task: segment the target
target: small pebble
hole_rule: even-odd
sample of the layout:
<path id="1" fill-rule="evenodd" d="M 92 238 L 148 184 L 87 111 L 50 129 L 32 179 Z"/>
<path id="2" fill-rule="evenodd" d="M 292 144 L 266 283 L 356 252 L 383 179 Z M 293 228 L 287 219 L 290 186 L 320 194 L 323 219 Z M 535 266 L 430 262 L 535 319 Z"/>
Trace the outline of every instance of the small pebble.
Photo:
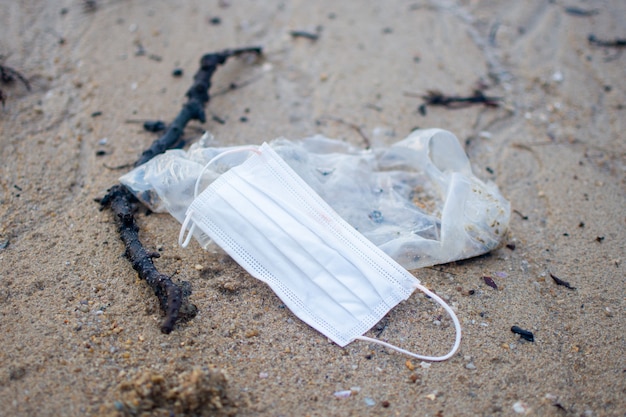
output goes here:
<path id="1" fill-rule="evenodd" d="M 264 379 L 268 378 L 269 374 L 266 372 L 260 372 L 259 374 L 259 378 Z"/>
<path id="2" fill-rule="evenodd" d="M 172 76 L 177 77 L 182 77 L 184 73 L 184 70 L 181 68 L 177 68 L 172 71 Z"/>
<path id="3" fill-rule="evenodd" d="M 250 330 L 246 331 L 245 336 L 247 338 L 249 338 L 254 337 L 259 335 L 259 331 L 255 329 Z"/>
<path id="4" fill-rule="evenodd" d="M 476 366 L 471 362 L 467 364 L 466 363 L 465 367 L 470 370 L 475 370 L 476 368 Z"/>
<path id="5" fill-rule="evenodd" d="M 421 367 L 425 369 L 427 369 L 431 367 L 431 363 L 422 361 L 420 364 Z"/>
<path id="6" fill-rule="evenodd" d="M 333 395 L 338 398 L 348 398 L 351 396 L 352 392 L 351 390 L 345 390 L 341 391 L 335 391 Z"/>
<path id="7" fill-rule="evenodd" d="M 561 71 L 557 71 L 553 73 L 552 77 L 553 81 L 557 82 L 558 83 L 562 82 L 564 79 L 564 77 Z"/>
<path id="8" fill-rule="evenodd" d="M 514 403 L 512 407 L 515 412 L 521 414 L 526 414 L 529 410 L 528 406 L 523 402 L 521 401 L 516 401 L 518 402 Z"/>
<path id="9" fill-rule="evenodd" d="M 372 398 L 366 397 L 364 400 L 366 406 L 370 407 L 375 405 L 377 403 Z"/>
<path id="10" fill-rule="evenodd" d="M 196 264 L 194 267 L 196 270 L 201 271 L 205 268 L 200 264 Z"/>

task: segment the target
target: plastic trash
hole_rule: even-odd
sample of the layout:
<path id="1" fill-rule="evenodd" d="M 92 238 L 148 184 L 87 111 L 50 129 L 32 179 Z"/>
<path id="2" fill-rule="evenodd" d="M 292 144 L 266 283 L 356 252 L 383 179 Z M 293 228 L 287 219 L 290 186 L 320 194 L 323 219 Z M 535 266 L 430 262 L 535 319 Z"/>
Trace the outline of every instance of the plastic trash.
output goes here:
<path id="1" fill-rule="evenodd" d="M 359 149 L 347 143 L 318 135 L 298 141 L 279 138 L 269 143 L 276 153 L 346 221 L 405 268 L 411 269 L 464 259 L 486 253 L 500 246 L 507 232 L 510 216 L 510 204 L 502 195 L 495 184 L 483 182 L 473 174 L 466 154 L 453 134 L 440 128 L 413 131 L 407 138 L 388 147 L 366 150 Z M 238 147 L 209 147 L 212 137 L 205 135 L 202 140 L 191 146 L 188 151 L 170 150 L 123 176 L 120 181 L 154 212 L 169 212 L 182 224 L 187 209 L 194 199 L 194 186 L 206 163 L 218 154 Z M 249 155 L 244 152 L 226 155 L 202 173 L 200 191 L 230 168 L 242 163 Z M 197 230 L 194 235 L 205 249 L 210 245 L 210 238 Z"/>

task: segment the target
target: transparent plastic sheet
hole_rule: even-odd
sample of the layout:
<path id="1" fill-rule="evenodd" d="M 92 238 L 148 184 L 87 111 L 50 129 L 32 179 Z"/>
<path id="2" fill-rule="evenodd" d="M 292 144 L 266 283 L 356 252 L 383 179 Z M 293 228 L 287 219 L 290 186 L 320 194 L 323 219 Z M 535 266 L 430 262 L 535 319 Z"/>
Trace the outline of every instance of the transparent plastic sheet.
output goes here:
<path id="1" fill-rule="evenodd" d="M 468 158 L 454 135 L 440 128 L 413 131 L 407 138 L 388 147 L 369 150 L 362 150 L 343 142 L 318 135 L 298 141 L 279 138 L 269 143 L 279 156 L 346 221 L 405 268 L 412 269 L 464 259 L 491 251 L 501 244 L 508 229 L 511 206 L 493 183 L 484 183 L 473 174 Z M 156 212 L 170 212 L 181 224 L 194 198 L 194 186 L 206 163 L 218 154 L 237 147 L 209 147 L 212 138 L 206 136 L 187 151 L 171 150 L 126 174 L 120 180 L 145 204 Z M 226 155 L 203 172 L 200 187 L 200 191 L 230 168 L 242 163 L 249 155 L 244 152 Z M 205 249 L 211 244 L 210 239 L 199 230 L 193 235 Z"/>

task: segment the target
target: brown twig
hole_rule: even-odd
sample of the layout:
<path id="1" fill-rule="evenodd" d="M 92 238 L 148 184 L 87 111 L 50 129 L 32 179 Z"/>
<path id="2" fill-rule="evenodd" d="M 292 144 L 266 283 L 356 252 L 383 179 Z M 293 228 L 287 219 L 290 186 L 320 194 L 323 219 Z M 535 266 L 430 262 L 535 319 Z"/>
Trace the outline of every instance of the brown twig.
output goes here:
<path id="1" fill-rule="evenodd" d="M 350 127 L 356 131 L 360 135 L 364 142 L 366 149 L 369 149 L 371 146 L 371 142 L 361 126 L 360 126 L 355 123 L 350 122 L 342 119 L 338 117 L 330 116 L 322 116 L 319 121 L 328 120 L 336 122 Z"/>
<path id="2" fill-rule="evenodd" d="M 109 189 L 105 197 L 100 200 L 101 209 L 110 208 L 114 214 L 118 227 L 119 235 L 125 246 L 125 254 L 138 274 L 140 278 L 145 280 L 152 289 L 159 300 L 161 308 L 165 314 L 165 318 L 161 326 L 161 331 L 166 334 L 172 331 L 177 321 L 181 319 L 190 319 L 194 317 L 197 311 L 196 307 L 188 302 L 187 296 L 181 287 L 173 282 L 169 276 L 159 273 L 151 259 L 158 257 L 158 253 L 147 251 L 139 239 L 139 228 L 136 223 L 134 215 L 138 201 L 128 189 L 122 185 L 118 184 Z M 194 77 L 194 83 L 187 93 L 188 100 L 175 119 L 168 127 L 165 133 L 158 139 L 145 151 L 134 165 L 138 166 L 148 161 L 157 155 L 174 146 L 180 141 L 184 128 L 190 120 L 198 120 L 202 122 L 206 119 L 204 109 L 210 98 L 208 92 L 211 85 L 211 79 L 218 66 L 224 63 L 228 58 L 246 53 L 261 54 L 261 47 L 252 47 L 219 52 L 204 55 L 200 62 L 200 68 Z"/>

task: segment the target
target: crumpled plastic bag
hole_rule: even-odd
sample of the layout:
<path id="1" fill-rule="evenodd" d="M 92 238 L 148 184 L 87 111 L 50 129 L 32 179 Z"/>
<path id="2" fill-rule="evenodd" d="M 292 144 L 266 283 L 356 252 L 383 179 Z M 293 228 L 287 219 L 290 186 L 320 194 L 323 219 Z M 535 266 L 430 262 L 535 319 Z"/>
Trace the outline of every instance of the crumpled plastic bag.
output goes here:
<path id="1" fill-rule="evenodd" d="M 388 147 L 369 150 L 363 150 L 341 141 L 326 138 L 319 135 L 297 141 L 280 138 L 270 142 L 270 146 L 343 218 L 381 249 L 407 269 L 412 269 L 464 259 L 486 253 L 500 246 L 507 232 L 510 216 L 510 205 L 493 183 L 484 183 L 473 174 L 466 154 L 453 134 L 441 129 L 414 130 L 407 138 Z M 170 150 L 123 176 L 120 181 L 154 212 L 169 212 L 182 224 L 187 209 L 193 200 L 195 183 L 208 161 L 220 153 L 237 147 L 208 147 L 211 137 L 206 136 L 187 150 Z M 203 172 L 200 184 L 201 191 L 220 175 L 232 167 L 241 164 L 250 154 L 242 152 L 225 155 Z M 205 249 L 210 243 L 209 237 L 196 230 L 194 235 Z"/>

